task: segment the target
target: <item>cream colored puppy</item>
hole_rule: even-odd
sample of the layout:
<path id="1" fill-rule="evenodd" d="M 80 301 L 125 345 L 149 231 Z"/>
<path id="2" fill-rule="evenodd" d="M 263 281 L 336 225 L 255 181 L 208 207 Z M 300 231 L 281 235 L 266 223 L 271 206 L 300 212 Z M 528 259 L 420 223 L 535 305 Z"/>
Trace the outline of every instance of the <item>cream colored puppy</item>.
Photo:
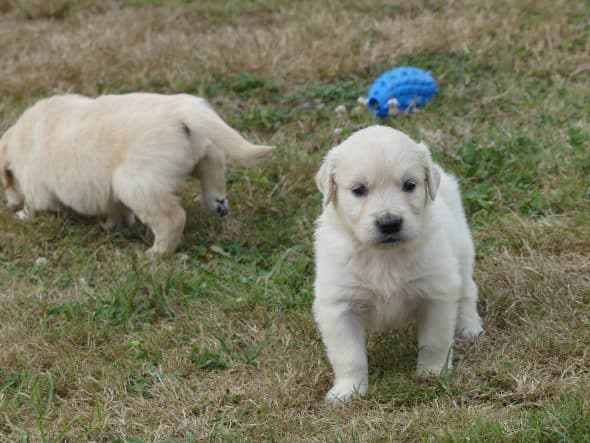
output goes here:
<path id="1" fill-rule="evenodd" d="M 163 253 L 173 251 L 180 241 L 185 222 L 185 213 L 174 191 L 191 174 L 201 181 L 204 202 L 209 210 L 223 216 L 228 213 L 224 175 L 225 155 L 247 162 L 262 157 L 271 151 L 272 147 L 250 144 L 220 118 L 203 99 L 187 95 L 167 95 L 134 93 L 122 95 L 107 95 L 96 98 L 73 95 L 57 96 L 42 100 L 27 110 L 0 140 L 0 168 L 8 205 L 14 207 L 25 205 L 24 210 L 17 213 L 20 218 L 32 218 L 37 211 L 53 210 L 66 205 L 82 215 L 107 215 L 107 225 L 114 227 L 133 220 L 133 213 L 153 231 L 156 240 L 148 253 Z"/>
<path id="2" fill-rule="evenodd" d="M 389 127 L 373 126 L 357 132 L 329 152 L 316 177 L 317 186 L 323 195 L 324 210 L 318 221 L 315 236 L 316 269 L 314 315 L 335 374 L 335 383 L 326 396 L 327 401 L 347 401 L 354 393 L 365 394 L 368 386 L 368 376 L 365 328 L 380 330 L 399 327 L 413 320 L 417 323 L 419 348 L 417 369 L 419 373 L 438 373 L 451 365 L 453 337 L 456 330 L 468 338 L 482 334 L 481 321 L 476 309 L 477 288 L 472 278 L 474 255 L 474 248 L 463 210 L 457 182 L 432 161 L 428 147 L 424 143 L 417 144 L 406 135 Z"/>

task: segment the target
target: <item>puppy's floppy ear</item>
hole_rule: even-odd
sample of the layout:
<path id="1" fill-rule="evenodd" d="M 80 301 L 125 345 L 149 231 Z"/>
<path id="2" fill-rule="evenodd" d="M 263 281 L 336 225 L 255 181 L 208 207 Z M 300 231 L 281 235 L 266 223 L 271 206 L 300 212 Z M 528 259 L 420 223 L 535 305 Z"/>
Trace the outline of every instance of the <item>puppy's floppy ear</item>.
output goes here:
<path id="1" fill-rule="evenodd" d="M 4 167 L 3 169 L 2 167 L 2 175 L 6 188 L 10 188 L 14 186 L 14 177 L 12 172 L 8 167 Z"/>
<path id="2" fill-rule="evenodd" d="M 331 150 L 325 157 L 323 162 L 315 178 L 317 187 L 323 196 L 323 207 L 327 206 L 330 202 L 335 201 L 336 195 L 336 185 L 334 177 L 335 169 L 333 152 Z"/>
<path id="3" fill-rule="evenodd" d="M 430 166 L 426 168 L 426 184 L 429 197 L 434 201 L 440 184 L 441 178 L 441 174 L 439 168 L 432 162 L 430 162 Z"/>
<path id="4" fill-rule="evenodd" d="M 425 154 L 427 166 L 425 168 L 425 181 L 428 194 L 431 200 L 434 201 L 440 184 L 441 178 L 441 174 L 440 170 L 436 164 L 432 160 L 429 148 L 423 141 L 418 145 L 421 146 Z"/>
<path id="5" fill-rule="evenodd" d="M 7 156 L 8 144 L 4 141 L 8 130 L 0 140 L 0 167 L 2 176 L 2 180 L 7 188 L 12 187 L 14 183 L 14 177 L 10 169 L 10 165 L 8 163 Z"/>

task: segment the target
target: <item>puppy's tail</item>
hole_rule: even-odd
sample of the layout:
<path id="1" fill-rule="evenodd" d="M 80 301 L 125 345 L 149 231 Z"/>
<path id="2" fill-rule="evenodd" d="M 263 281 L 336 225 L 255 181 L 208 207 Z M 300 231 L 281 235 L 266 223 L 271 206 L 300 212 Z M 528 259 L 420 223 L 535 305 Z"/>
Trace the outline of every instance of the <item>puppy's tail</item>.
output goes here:
<path id="1" fill-rule="evenodd" d="M 205 100 L 199 98 L 199 111 L 191 113 L 191 119 L 185 123 L 189 130 L 194 132 L 198 135 L 205 137 L 211 140 L 214 144 L 220 148 L 230 157 L 247 164 L 253 163 L 262 158 L 274 150 L 273 146 L 260 145 L 252 144 L 245 139 L 235 130 L 222 120 L 208 104 Z"/>

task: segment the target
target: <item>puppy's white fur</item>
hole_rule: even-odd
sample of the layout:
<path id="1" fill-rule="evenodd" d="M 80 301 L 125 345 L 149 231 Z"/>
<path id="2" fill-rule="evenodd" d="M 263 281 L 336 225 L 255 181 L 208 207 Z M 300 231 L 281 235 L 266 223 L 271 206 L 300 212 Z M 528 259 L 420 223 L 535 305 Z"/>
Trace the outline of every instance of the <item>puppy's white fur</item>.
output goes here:
<path id="1" fill-rule="evenodd" d="M 133 221 L 133 213 L 151 228 L 156 239 L 149 253 L 171 252 L 178 245 L 185 223 L 185 213 L 175 193 L 178 186 L 191 174 L 201 180 L 204 203 L 210 211 L 223 215 L 228 212 L 224 178 L 225 154 L 242 161 L 256 160 L 270 152 L 272 147 L 250 144 L 224 122 L 203 99 L 187 95 L 167 95 L 135 93 L 122 95 L 106 95 L 94 99 L 77 95 L 54 96 L 40 101 L 26 111 L 12 127 L 8 129 L 0 140 L 0 167 L 8 206 L 16 207 L 25 204 L 25 209 L 19 212 L 20 218 L 31 218 L 37 211 L 54 210 L 63 205 L 85 215 L 107 215 L 107 226 L 114 227 Z"/>
<path id="2" fill-rule="evenodd" d="M 433 163 L 427 145 L 416 143 L 403 133 L 384 126 L 373 126 L 357 132 L 329 152 L 316 177 L 317 186 L 324 196 L 324 209 L 318 220 L 315 235 L 316 276 L 315 283 L 314 315 L 335 374 L 335 383 L 326 396 L 327 401 L 345 401 L 355 394 L 365 394 L 368 386 L 368 374 L 365 329 L 381 330 L 399 327 L 411 321 L 417 322 L 419 348 L 417 369 L 419 373 L 438 373 L 451 366 L 453 336 L 456 330 L 468 338 L 482 334 L 481 321 L 476 309 L 477 289 L 472 277 L 474 257 L 474 247 L 465 217 L 457 182 Z M 402 224 L 388 228 L 382 226 L 392 219 Z M 360 196 L 359 186 L 364 187 L 365 193 Z"/>

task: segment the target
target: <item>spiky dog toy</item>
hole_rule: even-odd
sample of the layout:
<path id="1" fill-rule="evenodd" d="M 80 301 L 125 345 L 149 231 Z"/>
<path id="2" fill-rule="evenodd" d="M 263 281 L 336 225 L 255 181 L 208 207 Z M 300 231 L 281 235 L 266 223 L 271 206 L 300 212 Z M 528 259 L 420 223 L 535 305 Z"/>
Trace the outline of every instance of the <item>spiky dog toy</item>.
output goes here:
<path id="1" fill-rule="evenodd" d="M 394 115 L 401 112 L 406 113 L 412 112 L 414 108 L 422 106 L 432 100 L 439 93 L 436 83 L 430 71 L 425 71 L 415 67 L 409 67 L 396 68 L 386 72 L 376 79 L 369 91 L 367 102 L 368 108 L 378 117 L 386 117 L 389 115 Z"/>

